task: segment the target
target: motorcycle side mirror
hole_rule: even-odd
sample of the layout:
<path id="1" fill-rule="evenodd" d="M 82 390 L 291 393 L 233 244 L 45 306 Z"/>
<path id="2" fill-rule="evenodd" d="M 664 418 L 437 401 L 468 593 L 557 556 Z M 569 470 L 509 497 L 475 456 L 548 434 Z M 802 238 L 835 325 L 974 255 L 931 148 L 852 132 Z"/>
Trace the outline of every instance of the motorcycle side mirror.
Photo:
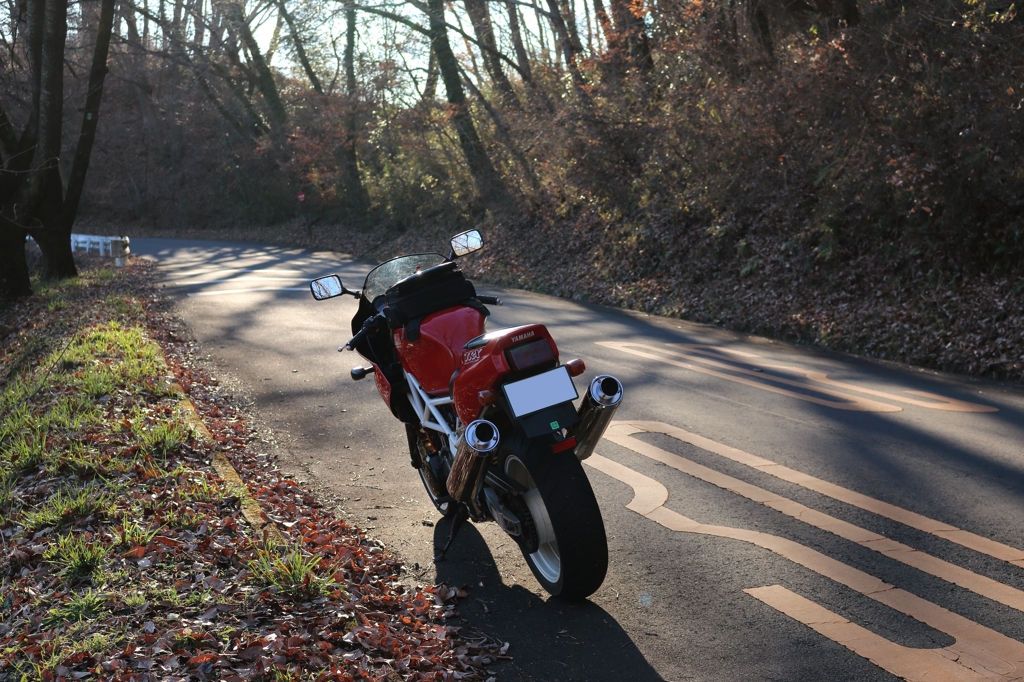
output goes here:
<path id="1" fill-rule="evenodd" d="M 310 282 L 311 293 L 316 300 L 324 300 L 344 294 L 346 294 L 358 297 L 358 293 L 346 289 L 338 275 L 330 275 L 315 279 Z"/>
<path id="2" fill-rule="evenodd" d="M 450 259 L 468 254 L 481 249 L 483 245 L 482 237 L 479 231 L 474 229 L 459 234 L 453 237 L 450 242 L 451 248 L 451 252 Z"/>

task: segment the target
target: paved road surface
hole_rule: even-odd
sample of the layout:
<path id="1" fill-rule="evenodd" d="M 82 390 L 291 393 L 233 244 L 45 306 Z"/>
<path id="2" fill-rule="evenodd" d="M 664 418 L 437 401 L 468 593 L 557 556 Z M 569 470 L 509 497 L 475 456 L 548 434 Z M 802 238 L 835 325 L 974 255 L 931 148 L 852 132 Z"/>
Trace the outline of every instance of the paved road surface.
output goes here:
<path id="1" fill-rule="evenodd" d="M 348 297 L 317 303 L 308 295 L 308 279 L 334 272 L 355 289 L 371 265 L 330 254 L 248 244 L 135 239 L 132 251 L 158 258 L 164 283 L 206 354 L 246 386 L 278 438 L 281 463 L 400 554 L 420 580 L 470 585 L 460 609 L 469 624 L 511 643 L 515 662 L 498 669 L 501 680 L 624 680 L 1012 680 L 1024 675 L 1024 391 L 1000 385 L 826 354 L 683 322 L 638 315 L 483 284 L 478 290 L 503 297 L 506 307 L 492 308 L 489 329 L 539 321 L 549 326 L 564 358 L 584 357 L 589 376 L 608 371 L 623 380 L 626 394 L 618 419 L 586 468 L 604 512 L 612 559 L 606 583 L 588 602 L 571 606 L 545 597 L 513 544 L 492 523 L 464 529 L 446 563 L 432 565 L 432 546 L 443 542 L 447 530 L 427 501 L 407 458 L 404 432 L 379 400 L 372 381 L 351 382 L 347 371 L 359 358 L 334 352 L 345 340 L 355 301 Z"/>

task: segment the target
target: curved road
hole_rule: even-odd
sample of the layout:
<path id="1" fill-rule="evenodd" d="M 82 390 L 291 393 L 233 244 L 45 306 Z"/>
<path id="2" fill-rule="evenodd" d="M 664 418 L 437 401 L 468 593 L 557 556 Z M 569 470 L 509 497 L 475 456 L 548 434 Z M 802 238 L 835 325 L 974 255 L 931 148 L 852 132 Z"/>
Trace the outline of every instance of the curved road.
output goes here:
<path id="1" fill-rule="evenodd" d="M 245 385 L 276 437 L 280 463 L 402 556 L 417 580 L 466 585 L 470 595 L 458 607 L 467 625 L 511 643 L 512 662 L 498 667 L 499 679 L 547 681 L 758 680 L 1012 680 L 1024 677 L 1024 391 L 1014 387 L 813 351 L 675 320 L 644 316 L 481 284 L 479 292 L 499 295 L 507 305 L 492 309 L 489 329 L 539 321 L 550 328 L 563 358 L 584 357 L 588 373 L 613 372 L 625 385 L 624 407 L 586 468 L 603 509 L 612 557 L 607 581 L 588 603 L 570 605 L 545 597 L 512 542 L 492 524 L 464 528 L 446 562 L 433 566 L 432 547 L 447 537 L 408 462 L 404 432 L 379 400 L 372 381 L 352 382 L 347 373 L 359 357 L 334 352 L 345 340 L 356 301 L 347 297 L 317 303 L 308 295 L 308 279 L 335 271 L 354 289 L 372 265 L 335 254 L 241 243 L 134 239 L 132 250 L 158 260 L 163 283 L 206 354 Z"/>

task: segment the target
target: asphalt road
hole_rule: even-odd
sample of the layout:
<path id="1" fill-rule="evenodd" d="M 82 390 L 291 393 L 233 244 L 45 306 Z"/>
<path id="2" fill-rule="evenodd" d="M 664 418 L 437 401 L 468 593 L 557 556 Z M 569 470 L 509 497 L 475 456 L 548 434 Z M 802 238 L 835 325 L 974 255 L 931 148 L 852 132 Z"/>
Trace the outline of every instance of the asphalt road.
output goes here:
<path id="1" fill-rule="evenodd" d="M 625 384 L 624 406 L 586 468 L 604 513 L 611 555 L 607 580 L 588 602 L 570 605 L 545 596 L 513 543 L 492 524 L 464 528 L 446 562 L 433 566 L 431 549 L 448 535 L 428 501 L 409 462 L 404 432 L 379 399 L 372 381 L 352 382 L 347 372 L 360 358 L 334 350 L 347 339 L 354 298 L 314 302 L 306 285 L 312 277 L 338 272 L 350 288 L 358 288 L 372 264 L 327 253 L 236 243 L 133 239 L 132 252 L 157 258 L 167 291 L 203 349 L 223 372 L 242 382 L 275 435 L 281 464 L 402 557 L 417 580 L 469 586 L 459 609 L 467 624 L 510 643 L 514 662 L 498 666 L 499 679 L 548 681 L 755 680 L 1008 680 L 1024 678 L 1024 391 L 1012 387 L 809 350 L 698 325 L 477 284 L 478 292 L 500 295 L 506 307 L 492 309 L 488 329 L 541 321 L 549 327 L 564 359 L 585 358 L 589 376 L 613 373 Z"/>

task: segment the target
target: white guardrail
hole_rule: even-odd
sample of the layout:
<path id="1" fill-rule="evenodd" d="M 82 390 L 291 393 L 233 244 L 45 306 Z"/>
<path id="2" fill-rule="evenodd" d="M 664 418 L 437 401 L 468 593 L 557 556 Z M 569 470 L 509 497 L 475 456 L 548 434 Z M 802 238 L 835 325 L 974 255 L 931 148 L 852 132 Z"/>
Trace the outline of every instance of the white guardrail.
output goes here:
<path id="1" fill-rule="evenodd" d="M 116 267 L 123 267 L 130 252 L 129 245 L 129 238 L 125 236 L 100 236 L 76 234 L 71 233 L 71 247 L 72 251 L 83 249 L 88 253 L 95 248 L 100 255 L 109 255 L 115 258 Z"/>

